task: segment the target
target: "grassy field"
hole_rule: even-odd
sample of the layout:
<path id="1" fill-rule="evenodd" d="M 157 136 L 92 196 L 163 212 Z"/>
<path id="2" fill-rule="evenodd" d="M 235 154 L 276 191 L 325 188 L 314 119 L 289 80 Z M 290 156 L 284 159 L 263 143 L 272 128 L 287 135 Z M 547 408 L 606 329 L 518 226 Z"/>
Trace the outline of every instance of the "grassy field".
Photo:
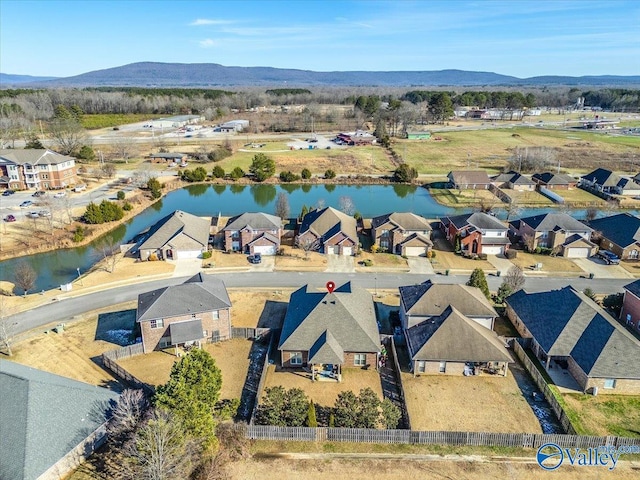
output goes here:
<path id="1" fill-rule="evenodd" d="M 511 197 L 512 201 L 517 205 L 525 205 L 535 207 L 544 207 L 553 206 L 554 204 L 550 199 L 539 193 L 535 191 L 520 191 L 508 189 L 504 189 L 504 192 Z"/>
<path id="2" fill-rule="evenodd" d="M 598 436 L 613 435 L 640 438 L 640 395 L 600 395 L 596 396 L 576 394 L 565 394 L 563 397 L 569 409 L 579 418 L 579 423 L 578 427 L 581 434 Z"/>
<path id="3" fill-rule="evenodd" d="M 576 188 L 567 190 L 556 190 L 555 192 L 565 200 L 565 205 L 573 207 L 585 207 L 589 206 L 596 207 L 605 207 L 609 204 L 604 200 L 582 189 Z"/>
<path id="4" fill-rule="evenodd" d="M 486 271 L 489 270 L 495 270 L 494 266 L 486 260 L 474 259 L 466 258 L 453 252 L 437 250 L 436 253 L 436 257 L 432 260 L 432 264 L 435 270 L 455 269 L 459 269 L 472 271 L 477 268 L 480 268 Z"/>
<path id="5" fill-rule="evenodd" d="M 113 127 L 117 127 L 122 125 L 129 124 L 162 117 L 162 115 L 154 114 L 84 114 L 81 118 L 81 123 L 82 127 L 89 130 Z"/>
<path id="6" fill-rule="evenodd" d="M 356 258 L 358 272 L 359 271 L 367 272 L 368 269 L 377 267 L 384 268 L 390 268 L 408 271 L 408 267 L 406 259 L 402 258 L 402 256 L 388 253 L 373 253 L 362 251 Z M 359 263 L 370 259 L 373 263 L 371 267 L 360 266 Z"/>

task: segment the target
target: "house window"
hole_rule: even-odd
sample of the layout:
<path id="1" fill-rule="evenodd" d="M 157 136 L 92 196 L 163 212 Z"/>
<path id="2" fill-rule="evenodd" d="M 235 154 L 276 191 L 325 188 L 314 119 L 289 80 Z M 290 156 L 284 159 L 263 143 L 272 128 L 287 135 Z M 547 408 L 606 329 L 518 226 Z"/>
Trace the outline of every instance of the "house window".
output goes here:
<path id="1" fill-rule="evenodd" d="M 632 319 L 631 314 L 627 314 L 626 317 L 626 323 L 627 325 L 631 324 Z"/>
<path id="2" fill-rule="evenodd" d="M 616 380 L 614 379 L 605 379 L 604 382 L 604 388 L 607 389 L 614 389 L 616 384 Z"/>
<path id="3" fill-rule="evenodd" d="M 417 369 L 416 367 L 417 373 L 424 373 L 426 370 L 426 362 L 424 361 L 417 361 Z"/>
<path id="4" fill-rule="evenodd" d="M 151 329 L 164 328 L 163 319 L 155 319 L 150 321 L 150 325 Z"/>
<path id="5" fill-rule="evenodd" d="M 439 372 L 441 373 L 445 373 L 446 369 L 446 361 L 441 361 L 439 364 Z"/>
<path id="6" fill-rule="evenodd" d="M 162 350 L 162 348 L 166 348 L 170 346 L 170 337 L 162 337 L 159 342 L 159 346 Z"/>
<path id="7" fill-rule="evenodd" d="M 354 354 L 354 366 L 365 366 L 366 364 L 366 354 L 359 353 L 355 353 L 357 354 Z"/>
<path id="8" fill-rule="evenodd" d="M 212 312 L 212 317 L 214 320 L 218 320 L 219 318 L 219 310 L 218 312 L 217 310 Z"/>
<path id="9" fill-rule="evenodd" d="M 207 330 L 203 330 L 203 338 L 207 338 L 208 334 L 208 331 Z"/>
<path id="10" fill-rule="evenodd" d="M 302 352 L 291 352 L 290 355 L 289 361 L 291 365 L 301 365 L 302 363 Z"/>

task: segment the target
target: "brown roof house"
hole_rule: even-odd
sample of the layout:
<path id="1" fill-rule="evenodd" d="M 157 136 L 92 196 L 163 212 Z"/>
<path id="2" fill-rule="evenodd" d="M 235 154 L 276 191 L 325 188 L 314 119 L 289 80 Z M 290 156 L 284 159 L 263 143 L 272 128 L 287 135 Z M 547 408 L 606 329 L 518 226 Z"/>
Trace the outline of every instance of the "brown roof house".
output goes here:
<path id="1" fill-rule="evenodd" d="M 449 304 L 440 315 L 410 327 L 405 333 L 409 355 L 411 359 L 411 368 L 414 374 L 474 375 L 482 372 L 507 376 L 508 364 L 512 359 L 504 344 L 493 331 L 482 326 L 475 321 L 468 318 Z"/>
<path id="2" fill-rule="evenodd" d="M 447 239 L 455 248 L 458 237 L 460 240 L 460 248 L 462 252 L 469 255 L 492 254 L 504 254 L 511 244 L 507 236 L 508 228 L 500 221 L 496 218 L 483 212 L 477 212 L 470 214 L 466 214 L 449 217 L 444 217 L 441 221 L 442 228 L 444 231 Z"/>
<path id="3" fill-rule="evenodd" d="M 183 346 L 199 345 L 203 342 L 210 341 L 214 342 L 227 339 L 231 337 L 230 300 L 225 285 L 218 277 L 199 273 L 180 285 L 166 287 L 140 294 L 138 298 L 136 321 L 140 324 L 144 353 L 163 348 Z"/>
<path id="4" fill-rule="evenodd" d="M 466 317 L 492 331 L 494 322 L 498 315 L 492 305 L 478 288 L 459 284 L 435 284 L 430 279 L 421 284 L 399 287 L 400 297 L 400 317 L 403 329 L 408 329 L 423 322 L 442 315 L 448 306 L 452 306 Z"/>
<path id="5" fill-rule="evenodd" d="M 323 253 L 327 254 L 350 255 L 355 255 L 358 247 L 357 224 L 356 219 L 331 207 L 326 207 L 320 210 L 312 210 L 303 217 L 297 240 L 297 245 L 313 244 L 312 250 L 318 250 Z"/>
<path id="6" fill-rule="evenodd" d="M 282 367 L 302 368 L 308 366 L 312 372 L 312 379 L 321 379 L 328 378 L 341 380 L 341 367 L 366 367 L 377 365 L 378 355 L 380 351 L 380 340 L 372 296 L 363 289 L 355 288 L 348 282 L 334 289 L 328 288 L 325 292 L 312 290 L 308 285 L 303 286 L 291 295 L 283 325 L 278 349 L 280 353 Z"/>
<path id="7" fill-rule="evenodd" d="M 495 187 L 517 190 L 515 191 L 534 191 L 536 184 L 530 179 L 515 171 L 511 171 L 499 174 L 490 178 Z"/>
<path id="8" fill-rule="evenodd" d="M 609 250 L 624 260 L 636 260 L 640 258 L 640 218 L 634 216 L 629 213 L 618 214 L 593 220 L 588 223 L 595 230 L 592 239 L 598 241 L 601 248 Z"/>
<path id="9" fill-rule="evenodd" d="M 410 212 L 402 213 L 395 212 L 373 218 L 371 222 L 371 233 L 374 244 L 378 246 L 380 250 L 406 256 L 425 256 L 432 247 L 433 244 L 430 238 L 432 229 L 428 221 L 423 217 Z"/>
<path id="10" fill-rule="evenodd" d="M 452 187 L 456 189 L 488 189 L 491 184 L 491 180 L 485 171 L 451 171 L 447 176 Z"/>
<path id="11" fill-rule="evenodd" d="M 159 260 L 174 259 L 197 258 L 207 250 L 211 221 L 210 219 L 198 217 L 179 210 L 166 216 L 151 227 L 148 232 L 143 238 L 138 248 L 140 259 L 144 261 L 152 259 Z"/>
<path id="12" fill-rule="evenodd" d="M 225 249 L 228 251 L 237 251 L 249 254 L 259 253 L 263 255 L 275 255 L 280 245 L 280 241 L 282 233 L 282 218 L 275 216 L 259 212 L 257 213 L 247 213 L 231 218 L 223 229 L 224 235 Z"/>
<path id="13" fill-rule="evenodd" d="M 523 338 L 530 339 L 532 351 L 552 376 L 560 374 L 556 381 L 562 381 L 562 374 L 568 372 L 584 392 L 599 393 L 640 394 L 640 341 L 635 337 L 591 299 L 571 286 L 556 290 L 531 294 L 521 289 L 506 299 L 508 317 Z"/>

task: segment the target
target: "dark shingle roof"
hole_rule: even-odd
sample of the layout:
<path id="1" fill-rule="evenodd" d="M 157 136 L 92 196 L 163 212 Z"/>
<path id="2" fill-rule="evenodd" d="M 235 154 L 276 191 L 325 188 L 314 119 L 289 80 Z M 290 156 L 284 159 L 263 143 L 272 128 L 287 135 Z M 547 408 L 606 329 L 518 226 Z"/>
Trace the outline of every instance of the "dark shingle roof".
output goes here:
<path id="1" fill-rule="evenodd" d="M 640 242 L 640 219 L 628 213 L 621 213 L 615 215 L 590 221 L 589 224 L 594 230 L 601 232 L 602 236 L 610 240 L 619 246 L 625 248 L 635 243 Z"/>
<path id="2" fill-rule="evenodd" d="M 420 230 L 421 231 L 431 231 L 432 229 L 428 221 L 423 217 L 410 212 L 394 212 L 372 218 L 371 222 L 371 226 L 375 228 L 389 221 L 390 221 L 399 227 L 403 230 L 408 231 Z"/>
<path id="3" fill-rule="evenodd" d="M 519 219 L 520 221 L 525 223 L 535 230 L 540 232 L 547 231 L 553 231 L 558 227 L 566 231 L 592 232 L 592 228 L 588 227 L 583 223 L 570 216 L 565 213 L 548 213 L 546 214 L 537 215 Z"/>
<path id="4" fill-rule="evenodd" d="M 324 241 L 332 237 L 341 231 L 346 235 L 357 243 L 358 239 L 357 234 L 357 222 L 354 218 L 339 211 L 331 207 L 325 207 L 324 209 L 311 211 L 305 215 L 302 221 L 299 232 L 301 235 L 309 230 Z"/>
<path id="5" fill-rule="evenodd" d="M 482 212 L 476 212 L 472 213 L 448 217 L 446 217 L 458 230 L 468 225 L 475 227 L 481 230 L 509 230 L 506 226 L 495 217 Z"/>
<path id="6" fill-rule="evenodd" d="M 246 228 L 256 230 L 277 230 L 281 228 L 282 223 L 282 219 L 276 216 L 260 212 L 254 213 L 248 212 L 231 218 L 223 229 L 224 231 L 241 230 Z"/>
<path id="7" fill-rule="evenodd" d="M 284 321 L 278 350 L 290 350 L 310 351 L 324 332 L 330 332 L 344 352 L 379 352 L 379 335 L 372 297 L 364 290 L 352 287 L 350 281 L 332 291 L 334 293 L 310 291 L 308 285 L 302 287 L 292 294 Z"/>
<path id="8" fill-rule="evenodd" d="M 36 479 L 106 421 L 110 410 L 118 399 L 118 394 L 109 390 L 4 360 L 0 361 L 0 479 L 27 480 Z"/>
<path id="9" fill-rule="evenodd" d="M 534 182 L 530 179 L 517 172 L 513 171 L 508 172 L 499 174 L 491 178 L 493 182 L 499 183 L 501 182 L 505 183 L 510 182 L 517 185 L 534 185 Z"/>
<path id="10" fill-rule="evenodd" d="M 178 210 L 166 216 L 151 227 L 148 236 L 140 246 L 140 250 L 153 249 L 159 249 L 181 234 L 194 241 L 201 246 L 207 246 L 210 229 L 210 220 L 203 218 Z"/>
<path id="11" fill-rule="evenodd" d="M 459 284 L 434 284 L 430 279 L 419 285 L 405 286 L 399 287 L 401 299 L 409 315 L 426 316 L 434 316 L 441 315 L 450 304 L 463 314 L 470 317 L 498 317 L 497 312 L 478 288 Z"/>
<path id="12" fill-rule="evenodd" d="M 329 331 L 325 330 L 316 341 L 309 351 L 309 356 L 308 363 L 313 364 L 340 364 L 344 363 L 344 351 L 337 340 L 335 338 Z"/>
<path id="13" fill-rule="evenodd" d="M 617 186 L 619 181 L 620 181 L 621 177 L 609 170 L 601 168 L 597 168 L 597 169 L 581 177 L 581 178 L 594 183 L 604 186 Z"/>
<path id="14" fill-rule="evenodd" d="M 637 280 L 624 286 L 623 288 L 627 290 L 637 297 L 640 298 L 640 279 Z"/>
<path id="15" fill-rule="evenodd" d="M 229 308 L 231 303 L 223 281 L 216 277 L 199 273 L 180 285 L 165 287 L 138 295 L 137 322 L 192 313 L 199 313 Z"/>
<path id="16" fill-rule="evenodd" d="M 199 340 L 203 338 L 203 328 L 201 319 L 195 319 L 181 322 L 171 323 L 169 328 L 170 328 L 171 345 L 185 344 L 183 343 L 188 342 Z"/>
<path id="17" fill-rule="evenodd" d="M 551 172 L 546 172 L 544 173 L 537 173 L 532 176 L 532 179 L 540 181 L 548 185 L 568 185 L 577 182 L 574 178 L 569 175 L 563 174 L 555 174 Z"/>
<path id="18" fill-rule="evenodd" d="M 408 329 L 407 334 L 407 340 L 410 354 L 413 360 L 448 361 L 467 362 L 512 361 L 511 357 L 496 333 L 482 326 L 466 317 L 453 307 L 448 306 L 440 316 L 425 321 Z"/>

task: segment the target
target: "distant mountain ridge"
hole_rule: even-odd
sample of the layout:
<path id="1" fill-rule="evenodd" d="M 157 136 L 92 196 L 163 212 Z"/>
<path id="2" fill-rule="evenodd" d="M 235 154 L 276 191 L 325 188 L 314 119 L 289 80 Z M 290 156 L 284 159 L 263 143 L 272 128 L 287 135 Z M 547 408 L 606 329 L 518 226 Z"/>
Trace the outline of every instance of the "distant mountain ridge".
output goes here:
<path id="1" fill-rule="evenodd" d="M 344 71 L 322 72 L 294 69 L 283 69 L 268 67 L 229 67 L 213 63 L 197 64 L 141 62 L 89 72 L 76 76 L 43 80 L 37 77 L 30 81 L 14 81 L 22 86 L 47 87 L 132 86 L 145 87 L 214 87 L 237 86 L 409 86 L 413 87 L 444 86 L 497 86 L 588 85 L 599 86 L 606 85 L 617 86 L 640 85 L 640 76 L 587 76 L 581 77 L 559 76 L 542 76 L 523 79 L 491 72 L 481 72 L 458 70 L 422 71 Z M 3 77 L 27 77 L 23 76 L 0 74 L 0 83 L 4 86 L 9 84 Z"/>
<path id="2" fill-rule="evenodd" d="M 41 76 L 21 75 L 0 73 L 0 86 L 8 85 L 12 85 L 36 82 L 51 80 L 57 79 L 59 77 L 47 76 Z"/>

